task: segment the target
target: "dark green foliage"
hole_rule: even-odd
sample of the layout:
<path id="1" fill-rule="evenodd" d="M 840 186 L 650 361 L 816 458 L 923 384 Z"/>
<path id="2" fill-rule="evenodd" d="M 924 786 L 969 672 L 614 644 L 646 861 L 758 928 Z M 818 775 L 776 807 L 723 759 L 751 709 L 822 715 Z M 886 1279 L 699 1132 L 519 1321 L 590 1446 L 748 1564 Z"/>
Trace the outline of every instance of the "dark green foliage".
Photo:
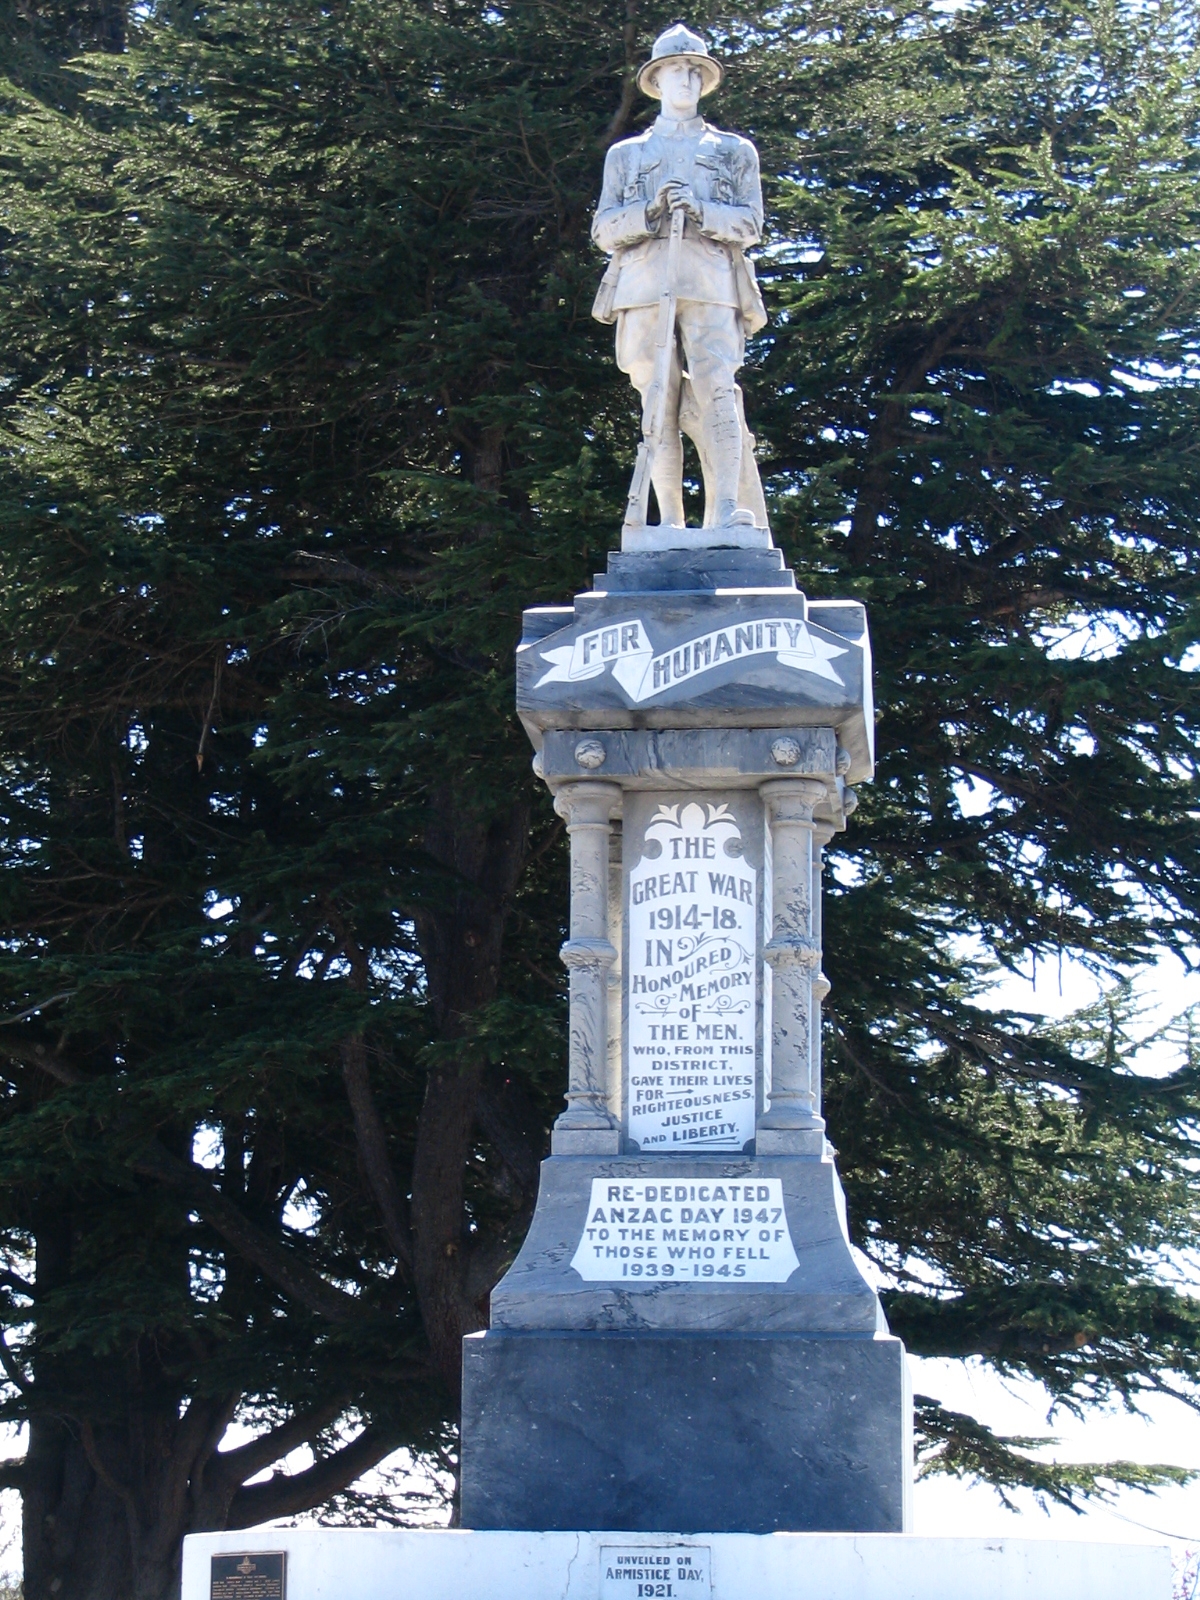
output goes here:
<path id="1" fill-rule="evenodd" d="M 511 661 L 522 605 L 572 594 L 614 543 L 634 441 L 633 398 L 588 310 L 599 270 L 586 238 L 604 145 L 651 114 L 626 88 L 663 9 L 231 1 L 139 21 L 124 54 L 96 52 L 64 69 L 84 13 L 16 16 L 0 187 L 2 406 L 0 803 L 5 823 L 0 1223 L 8 1245 L 9 1417 L 34 1419 L 26 1467 L 26 1593 L 41 1600 L 58 1574 L 91 1600 L 169 1594 L 181 1533 L 322 1505 L 399 1444 L 441 1461 L 452 1447 L 456 1351 L 522 1234 L 563 1079 L 563 842 L 513 715 Z M 1195 1052 L 1167 1079 L 1133 1074 L 1124 997 L 1057 1030 L 976 1004 L 987 965 L 1077 955 L 1110 974 L 1197 942 L 1196 677 L 1179 666 L 1197 635 L 1197 69 L 1190 11 L 1049 2 L 895 12 L 832 3 L 706 16 L 732 69 L 712 115 L 760 142 L 773 230 L 759 267 L 773 313 L 745 381 L 780 538 L 810 594 L 854 594 L 869 604 L 877 656 L 880 772 L 836 851 L 827 909 L 827 1100 L 857 1237 L 892 1276 L 892 1325 L 921 1353 L 985 1357 L 1072 1405 L 1196 1382 L 1200 1319 L 1163 1278 L 1164 1252 L 1194 1245 Z M 964 1417 L 923 1409 L 931 1465 L 1072 1499 L 1127 1469 L 1049 1470 Z M 247 1487 L 245 1480 L 304 1442 L 317 1458 L 306 1474 Z M 267 1434 L 257 1455 L 212 1455 L 232 1417 Z M 962 784 L 990 784 L 990 805 L 964 815 Z M 1071 630 L 1105 649 L 1050 648 Z"/>
<path id="2" fill-rule="evenodd" d="M 944 1473 L 963 1478 L 982 1478 L 994 1487 L 1007 1507 L 1017 1509 L 1010 1491 L 1033 1488 L 1044 1501 L 1052 1501 L 1078 1511 L 1082 1497 L 1112 1498 L 1121 1487 L 1149 1491 L 1169 1482 L 1183 1484 L 1193 1476 L 1188 1470 L 1121 1461 L 1102 1464 L 1047 1462 L 1030 1453 L 1056 1441 L 1042 1437 L 1000 1437 L 968 1415 L 947 1410 L 936 1401 L 919 1395 L 915 1397 L 915 1413 L 926 1450 L 922 1474 Z"/>

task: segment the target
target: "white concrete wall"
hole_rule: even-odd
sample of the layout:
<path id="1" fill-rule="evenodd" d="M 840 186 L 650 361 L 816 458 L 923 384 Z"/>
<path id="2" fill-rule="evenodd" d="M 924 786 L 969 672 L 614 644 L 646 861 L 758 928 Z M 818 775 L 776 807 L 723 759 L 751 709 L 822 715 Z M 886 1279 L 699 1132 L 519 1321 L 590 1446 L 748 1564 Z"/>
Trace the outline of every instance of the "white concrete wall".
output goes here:
<path id="1" fill-rule="evenodd" d="M 210 1556 L 217 1553 L 283 1550 L 288 1554 L 286 1600 L 606 1600 L 616 1590 L 601 1581 L 601 1547 L 706 1547 L 711 1553 L 711 1600 L 1171 1600 L 1171 1573 L 1167 1547 L 1034 1540 L 925 1538 L 903 1535 L 550 1533 L 454 1531 L 341 1530 L 305 1528 L 197 1535 L 185 1540 L 182 1600 L 209 1600 Z M 692 1600 L 710 1600 L 708 1583 L 687 1584 Z M 633 1600 L 639 1585 L 619 1586 Z"/>

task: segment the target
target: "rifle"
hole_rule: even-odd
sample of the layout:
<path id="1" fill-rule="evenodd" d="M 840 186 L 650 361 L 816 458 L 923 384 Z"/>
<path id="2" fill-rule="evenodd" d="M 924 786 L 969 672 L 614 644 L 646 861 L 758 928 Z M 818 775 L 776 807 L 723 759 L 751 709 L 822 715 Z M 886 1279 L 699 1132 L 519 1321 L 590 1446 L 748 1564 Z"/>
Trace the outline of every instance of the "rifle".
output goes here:
<path id="1" fill-rule="evenodd" d="M 641 531 L 646 525 L 652 469 L 666 423 L 666 411 L 672 361 L 674 356 L 677 309 L 678 270 L 686 212 L 681 208 L 672 212 L 667 258 L 666 282 L 660 296 L 656 343 L 655 373 L 646 406 L 649 423 L 639 444 L 636 462 L 627 501 L 624 530 Z"/>

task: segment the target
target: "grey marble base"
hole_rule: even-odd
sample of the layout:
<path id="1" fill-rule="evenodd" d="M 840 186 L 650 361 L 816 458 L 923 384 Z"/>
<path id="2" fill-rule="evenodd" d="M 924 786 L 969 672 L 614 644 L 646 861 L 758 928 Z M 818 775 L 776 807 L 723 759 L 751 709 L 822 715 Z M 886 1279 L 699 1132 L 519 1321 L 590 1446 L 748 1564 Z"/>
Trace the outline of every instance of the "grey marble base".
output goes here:
<path id="1" fill-rule="evenodd" d="M 594 575 L 594 589 L 602 592 L 636 594 L 652 591 L 710 591 L 733 588 L 780 588 L 795 591 L 794 573 L 786 566 L 779 550 L 710 549 L 686 552 L 610 552 L 606 572 Z"/>
<path id="2" fill-rule="evenodd" d="M 834 729 L 771 727 L 756 729 L 624 730 L 549 730 L 542 745 L 540 775 L 550 786 L 594 776 L 621 784 L 623 790 L 638 789 L 757 788 L 764 780 L 781 776 L 816 776 L 826 779 L 833 790 L 838 769 L 838 751 Z M 588 757 L 590 767 L 578 760 L 577 749 Z M 784 760 L 777 758 L 776 746 L 783 752 Z"/>
<path id="3" fill-rule="evenodd" d="M 586 1529 L 771 1533 L 776 1531 L 907 1532 L 912 1465 L 911 1406 L 903 1347 L 896 1338 L 815 1338 L 793 1335 L 742 1335 L 490 1332 L 464 1339 L 460 1515 L 466 1528 L 547 1530 Z"/>
<path id="4" fill-rule="evenodd" d="M 646 570 L 609 569 L 604 587 L 580 593 L 572 606 L 534 606 L 523 612 L 523 637 L 517 652 L 517 709 L 536 749 L 547 730 L 832 728 L 851 761 L 844 776 L 851 784 L 869 779 L 874 767 L 870 648 L 864 607 L 853 601 L 808 601 L 802 592 L 779 582 L 792 576 L 773 564 L 777 551 L 717 552 L 682 561 L 677 553 L 626 555 Z M 720 555 L 763 558 L 764 571 L 743 570 L 743 562 L 715 562 Z M 653 590 L 631 587 L 639 577 L 672 586 Z"/>

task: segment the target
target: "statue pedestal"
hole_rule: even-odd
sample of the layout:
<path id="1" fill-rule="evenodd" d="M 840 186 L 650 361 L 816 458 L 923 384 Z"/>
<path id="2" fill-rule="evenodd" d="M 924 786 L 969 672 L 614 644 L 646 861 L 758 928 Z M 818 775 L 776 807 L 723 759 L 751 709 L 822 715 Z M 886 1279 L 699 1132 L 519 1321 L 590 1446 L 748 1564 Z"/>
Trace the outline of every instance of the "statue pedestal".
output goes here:
<path id="1" fill-rule="evenodd" d="M 473 1529 L 692 1529 L 763 1534 L 781 1530 L 900 1532 L 910 1527 L 911 1407 L 904 1356 L 848 1238 L 844 1203 L 820 1111 L 821 852 L 854 807 L 853 780 L 870 778 L 873 765 L 869 640 L 860 605 L 808 602 L 764 532 L 758 548 L 626 549 L 572 606 L 530 610 L 518 659 L 518 708 L 571 839 L 569 1087 L 529 1234 L 515 1263 L 491 1295 L 491 1329 L 464 1342 L 461 1521 Z"/>

